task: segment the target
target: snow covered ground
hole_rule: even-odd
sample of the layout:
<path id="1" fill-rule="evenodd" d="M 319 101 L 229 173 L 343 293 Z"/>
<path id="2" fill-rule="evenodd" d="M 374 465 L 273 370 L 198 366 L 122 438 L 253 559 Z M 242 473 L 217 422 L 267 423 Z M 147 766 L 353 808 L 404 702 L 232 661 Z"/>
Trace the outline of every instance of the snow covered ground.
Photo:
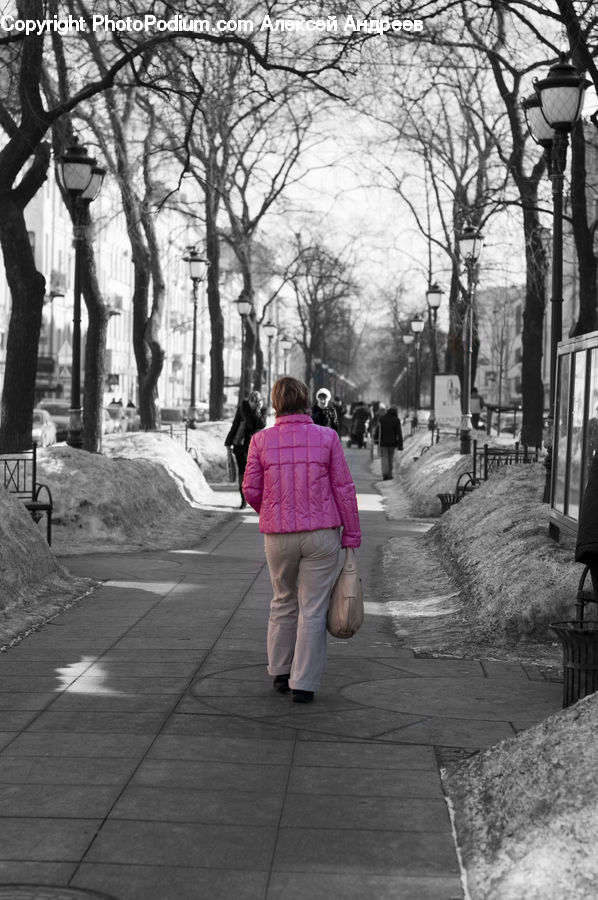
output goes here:
<path id="1" fill-rule="evenodd" d="M 239 503 L 235 484 L 229 492 L 211 491 L 205 476 L 215 483 L 226 480 L 226 456 L 222 443 L 231 423 L 206 423 L 189 434 L 188 441 L 193 453 L 186 452 L 184 446 L 166 434 L 135 432 L 105 437 L 102 454 L 90 454 L 62 443 L 38 451 L 38 481 L 48 484 L 54 499 L 51 551 L 45 540 L 45 518 L 36 526 L 20 501 L 0 491 L 0 647 L 28 629 L 44 621 L 94 587 L 91 581 L 74 577 L 61 565 L 60 558 L 72 554 L 188 546 L 198 541 Z"/>
<path id="2" fill-rule="evenodd" d="M 39 480 L 50 484 L 56 503 L 52 551 L 46 546 L 42 523 L 37 527 L 19 501 L 0 491 L 0 648 L 94 588 L 90 581 L 74 578 L 59 562 L 67 554 L 187 545 L 195 542 L 239 503 L 235 484 L 225 493 L 212 491 L 206 481 L 225 481 L 226 459 L 222 442 L 230 423 L 206 423 L 188 437 L 193 453 L 163 434 L 135 433 L 107 438 L 102 455 L 91 455 L 62 444 L 39 452 Z M 450 771 L 446 780 L 457 811 L 457 828 L 473 900 L 589 900 L 597 895 L 598 859 L 593 841 L 598 827 L 597 749 L 598 695 L 593 695 L 536 727 L 471 758 Z M 489 481 L 443 515 L 423 540 L 430 554 L 441 561 L 462 595 L 458 603 L 448 587 L 442 599 L 454 604 L 424 636 L 428 650 L 458 655 L 557 660 L 561 653 L 546 624 L 570 615 L 581 570 L 573 561 L 573 547 L 555 544 L 547 535 L 547 506 L 541 503 L 544 470 L 540 464 L 496 472 Z M 420 456 L 421 448 L 430 441 L 428 433 L 422 432 L 406 442 L 406 449 L 397 460 L 396 482 L 380 482 L 388 517 L 440 516 L 436 493 L 453 490 L 458 473 L 469 467 L 454 438 L 446 438 Z M 438 622 L 457 618 L 459 627 L 442 631 Z M 385 561 L 391 580 L 396 559 L 390 551 Z"/>

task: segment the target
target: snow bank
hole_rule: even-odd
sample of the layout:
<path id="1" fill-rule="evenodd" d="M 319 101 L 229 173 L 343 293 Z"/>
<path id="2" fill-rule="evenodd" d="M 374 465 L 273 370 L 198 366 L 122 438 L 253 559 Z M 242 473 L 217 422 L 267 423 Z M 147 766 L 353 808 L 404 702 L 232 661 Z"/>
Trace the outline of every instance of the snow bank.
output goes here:
<path id="1" fill-rule="evenodd" d="M 213 503 L 214 496 L 198 464 L 182 445 L 165 434 L 138 432 L 105 438 L 103 454 L 91 454 L 62 444 L 49 448 L 39 455 L 39 478 L 49 485 L 54 498 L 53 545 L 58 554 L 110 549 L 122 550 L 173 545 L 182 540 L 198 540 L 214 523 L 214 519 L 223 515 L 203 508 Z"/>
<path id="2" fill-rule="evenodd" d="M 459 450 L 459 437 L 443 436 L 439 442 L 431 446 L 431 432 L 421 430 L 405 440 L 404 451 L 396 455 L 396 469 L 406 491 L 412 515 L 427 517 L 436 517 L 441 515 L 441 504 L 436 494 L 453 492 L 460 473 L 472 470 L 472 455 L 462 456 Z M 485 434 L 475 432 L 481 445 L 487 440 Z"/>
<path id="3" fill-rule="evenodd" d="M 457 837 L 464 863 L 471 897 L 480 900 L 585 900 L 596 895 L 598 880 L 598 855 L 594 847 L 598 822 L 598 795 L 596 734 L 598 730 L 598 695 L 594 694 L 521 734 L 463 762 L 444 778 L 454 808 Z"/>
<path id="4" fill-rule="evenodd" d="M 22 503 L 6 492 L 0 491 L 0 645 L 4 644 L 17 633 L 45 620 L 55 612 L 66 598 L 85 593 L 91 586 L 90 580 L 72 577 L 57 561 L 45 540 L 45 518 L 37 526 Z"/>
<path id="5" fill-rule="evenodd" d="M 445 513 L 431 533 L 431 538 L 439 543 L 446 567 L 458 572 L 480 631 L 513 639 L 545 637 L 547 625 L 552 621 L 569 618 L 573 614 L 577 584 L 583 570 L 574 560 L 572 546 L 566 543 L 557 543 L 548 536 L 548 506 L 541 502 L 546 472 L 540 463 L 500 468 L 484 483 Z"/>

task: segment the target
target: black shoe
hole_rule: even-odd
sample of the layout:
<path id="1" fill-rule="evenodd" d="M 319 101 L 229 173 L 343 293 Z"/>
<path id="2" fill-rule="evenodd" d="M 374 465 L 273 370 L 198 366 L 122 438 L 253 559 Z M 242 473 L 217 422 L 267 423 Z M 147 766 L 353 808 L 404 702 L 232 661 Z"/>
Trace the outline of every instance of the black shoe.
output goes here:
<path id="1" fill-rule="evenodd" d="M 246 508 L 247 504 L 247 501 L 243 498 L 240 505 L 240 509 L 242 509 Z"/>
<path id="2" fill-rule="evenodd" d="M 279 692 L 285 694 L 289 692 L 289 680 L 290 674 L 286 674 L 284 675 L 279 675 L 275 677 L 273 685 L 274 689 Z"/>
<path id="3" fill-rule="evenodd" d="M 313 701 L 314 697 L 314 691 L 309 691 L 297 690 L 293 689 L 293 702 L 298 703 L 308 703 Z"/>

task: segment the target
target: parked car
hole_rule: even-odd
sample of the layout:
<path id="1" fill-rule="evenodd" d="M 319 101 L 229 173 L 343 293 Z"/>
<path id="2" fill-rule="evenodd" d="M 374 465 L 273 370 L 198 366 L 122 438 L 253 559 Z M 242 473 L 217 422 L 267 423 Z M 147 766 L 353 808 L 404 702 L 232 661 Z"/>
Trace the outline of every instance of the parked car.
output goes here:
<path id="1" fill-rule="evenodd" d="M 65 400 L 47 398 L 40 401 L 37 405 L 37 409 L 47 410 L 56 428 L 56 442 L 65 441 L 68 435 L 70 412 L 70 402 Z"/>
<path id="2" fill-rule="evenodd" d="M 106 408 L 109 415 L 114 422 L 114 427 L 112 432 L 106 432 L 104 433 L 126 432 L 128 429 L 128 420 L 126 410 L 125 408 L 117 404 L 109 404 Z"/>
<path id="3" fill-rule="evenodd" d="M 54 423 L 49 413 L 46 409 L 34 409 L 33 414 L 32 441 L 41 447 L 46 447 L 56 442 L 57 431 Z"/>

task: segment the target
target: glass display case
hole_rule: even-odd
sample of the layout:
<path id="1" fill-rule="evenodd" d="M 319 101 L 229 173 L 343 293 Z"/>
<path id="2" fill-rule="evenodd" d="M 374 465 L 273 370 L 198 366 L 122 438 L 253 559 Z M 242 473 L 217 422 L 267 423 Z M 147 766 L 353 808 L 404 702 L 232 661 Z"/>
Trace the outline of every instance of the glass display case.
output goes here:
<path id="1" fill-rule="evenodd" d="M 557 540 L 562 530 L 576 536 L 582 494 L 586 483 L 592 458 L 598 446 L 598 331 L 585 335 L 560 342 L 558 347 L 556 397 L 553 450 L 550 521 L 549 532 Z"/>

